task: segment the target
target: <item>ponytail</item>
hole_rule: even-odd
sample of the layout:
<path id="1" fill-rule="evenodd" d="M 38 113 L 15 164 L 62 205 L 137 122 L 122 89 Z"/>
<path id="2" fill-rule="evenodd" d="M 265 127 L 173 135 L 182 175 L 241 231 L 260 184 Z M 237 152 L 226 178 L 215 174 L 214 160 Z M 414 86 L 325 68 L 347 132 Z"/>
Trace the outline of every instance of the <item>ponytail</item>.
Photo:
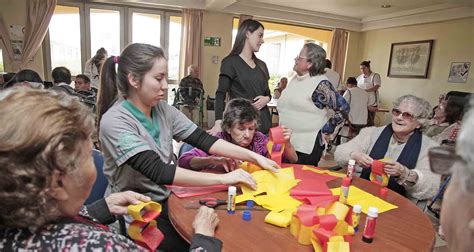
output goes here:
<path id="1" fill-rule="evenodd" d="M 97 105 L 98 124 L 97 129 L 99 129 L 101 119 L 103 115 L 113 105 L 117 99 L 118 95 L 118 87 L 117 78 L 116 67 L 113 56 L 111 56 L 103 64 L 100 76 L 100 85 L 98 94 Z"/>

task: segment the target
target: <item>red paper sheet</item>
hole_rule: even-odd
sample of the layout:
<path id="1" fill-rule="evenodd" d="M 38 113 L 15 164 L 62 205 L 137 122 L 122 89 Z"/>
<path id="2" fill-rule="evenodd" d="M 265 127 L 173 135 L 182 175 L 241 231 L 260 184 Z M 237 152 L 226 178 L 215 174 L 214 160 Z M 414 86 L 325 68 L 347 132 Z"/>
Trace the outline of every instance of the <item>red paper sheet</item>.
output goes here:
<path id="1" fill-rule="evenodd" d="M 323 183 L 328 183 L 326 182 L 331 181 L 338 178 L 325 174 L 319 174 L 309 171 L 302 170 L 303 165 L 295 164 L 282 164 L 282 167 L 293 167 L 294 169 L 294 174 L 296 179 L 307 180 L 316 180 Z M 316 167 L 306 165 L 309 167 L 319 169 Z"/>
<path id="2" fill-rule="evenodd" d="M 331 214 L 327 214 L 329 215 L 324 215 L 316 216 L 320 219 L 319 220 L 320 227 L 325 229 L 329 231 L 332 231 L 336 225 L 338 221 L 335 215 Z"/>
<path id="3" fill-rule="evenodd" d="M 291 189 L 290 194 L 291 196 L 308 197 L 315 196 L 328 195 L 332 195 L 332 194 L 327 185 L 325 182 L 321 182 L 320 180 L 308 179 L 305 178 L 298 183 L 298 185 Z"/>
<path id="4" fill-rule="evenodd" d="M 172 186 L 167 186 L 177 197 L 182 198 L 195 196 L 204 195 L 216 192 L 224 191 L 228 190 L 228 186 L 226 185 L 203 186 L 197 187 L 190 187 L 180 186 L 170 185 Z"/>

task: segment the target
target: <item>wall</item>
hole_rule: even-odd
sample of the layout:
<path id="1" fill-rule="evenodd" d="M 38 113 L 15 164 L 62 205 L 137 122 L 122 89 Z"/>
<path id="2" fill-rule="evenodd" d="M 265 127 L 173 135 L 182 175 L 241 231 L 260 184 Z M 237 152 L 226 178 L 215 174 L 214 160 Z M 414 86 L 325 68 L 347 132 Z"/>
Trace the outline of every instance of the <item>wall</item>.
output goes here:
<path id="1" fill-rule="evenodd" d="M 351 31 L 350 33 L 349 31 L 348 45 L 346 53 L 346 62 L 343 75 L 341 79 L 344 84 L 348 77 L 357 77 L 359 74 L 359 65 L 361 61 L 362 55 L 362 50 L 363 46 L 361 43 L 361 38 L 362 34 L 359 32 L 355 32 Z"/>
<path id="2" fill-rule="evenodd" d="M 26 7 L 27 0 L 2 0 L 0 11 L 0 13 L 7 28 L 11 25 L 26 25 L 27 10 Z M 42 49 L 40 48 L 34 57 L 33 60 L 28 63 L 25 68 L 35 70 L 44 80 L 43 60 L 42 53 Z M 4 57 L 5 71 L 12 71 L 11 65 L 6 55 L 6 51 L 3 51 Z"/>
<path id="3" fill-rule="evenodd" d="M 215 92 L 217 88 L 219 74 L 220 72 L 220 65 L 223 58 L 230 52 L 232 43 L 232 25 L 233 15 L 226 14 L 222 13 L 205 11 L 203 16 L 202 27 L 203 26 L 201 44 L 202 42 L 201 55 L 202 55 L 201 62 L 201 70 L 200 74 L 204 87 L 206 96 L 215 97 Z M 205 36 L 210 37 L 221 37 L 221 47 L 216 47 L 204 46 L 203 42 Z M 217 56 L 217 63 L 213 63 L 213 57 Z M 204 121 L 207 122 L 207 114 L 206 111 Z"/>
<path id="4" fill-rule="evenodd" d="M 380 93 L 383 108 L 391 108 L 393 100 L 405 94 L 413 94 L 426 99 L 436 106 L 438 94 L 454 90 L 468 92 L 474 92 L 474 79 L 473 68 L 471 64 L 471 72 L 466 83 L 451 83 L 447 82 L 450 67 L 452 62 L 469 62 L 474 63 L 474 18 L 469 18 L 442 22 L 385 29 L 375 30 L 360 33 L 360 38 L 357 42 L 358 32 L 351 32 L 348 51 L 348 58 L 346 68 L 346 76 L 359 76 L 359 63 L 363 60 L 371 60 L 372 70 L 380 74 L 382 78 L 382 85 Z M 434 39 L 428 78 L 424 79 L 402 78 L 391 78 L 387 77 L 389 58 L 392 43 L 423 40 L 429 40 Z M 390 117 L 385 116 L 385 123 Z"/>

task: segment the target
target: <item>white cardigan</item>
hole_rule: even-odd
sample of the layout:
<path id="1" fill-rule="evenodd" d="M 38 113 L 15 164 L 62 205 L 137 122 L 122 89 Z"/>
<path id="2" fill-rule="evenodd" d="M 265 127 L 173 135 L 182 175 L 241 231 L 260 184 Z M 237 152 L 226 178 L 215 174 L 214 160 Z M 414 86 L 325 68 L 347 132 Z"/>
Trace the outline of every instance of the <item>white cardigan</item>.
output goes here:
<path id="1" fill-rule="evenodd" d="M 428 155 L 428 150 L 433 147 L 438 146 L 438 144 L 424 134 L 422 137 L 422 143 L 416 166 L 413 171 L 417 173 L 418 177 L 417 183 L 412 186 L 405 186 L 408 198 L 414 198 L 418 200 L 430 199 L 435 195 L 440 185 L 440 176 L 431 172 Z M 361 130 L 358 136 L 346 143 L 337 146 L 335 153 L 335 159 L 338 165 L 346 165 L 350 158 L 350 154 L 355 151 L 359 151 L 363 153 L 369 154 L 378 138 L 386 126 L 381 127 L 369 127 Z M 389 145 L 386 156 L 392 158 L 393 160 L 397 160 L 405 144 L 395 146 Z"/>

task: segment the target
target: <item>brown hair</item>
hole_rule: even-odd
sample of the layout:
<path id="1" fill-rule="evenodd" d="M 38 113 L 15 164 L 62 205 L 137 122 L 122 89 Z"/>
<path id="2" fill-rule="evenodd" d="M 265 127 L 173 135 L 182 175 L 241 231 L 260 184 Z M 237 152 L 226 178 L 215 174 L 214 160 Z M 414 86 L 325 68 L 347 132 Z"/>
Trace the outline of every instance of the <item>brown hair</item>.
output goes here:
<path id="1" fill-rule="evenodd" d="M 50 222 L 58 217 L 58 210 L 56 206 L 56 200 L 48 194 L 53 172 L 58 171 L 62 174 L 70 173 L 76 169 L 81 151 L 80 144 L 89 139 L 93 130 L 94 121 L 90 110 L 80 103 L 78 99 L 60 92 L 55 92 L 22 88 L 13 88 L 0 93 L 0 120 L 3 124 L 0 128 L 0 187 L 0 201 L 3 205 L 0 209 L 0 227 L 37 227 Z"/>
<path id="2" fill-rule="evenodd" d="M 247 31 L 251 32 L 252 33 L 259 29 L 260 27 L 264 30 L 264 26 L 258 21 L 252 19 L 248 19 L 244 21 L 243 21 L 238 28 L 237 34 L 236 37 L 233 48 L 232 49 L 228 56 L 235 55 L 239 55 L 242 51 L 245 45 L 245 42 L 247 38 L 246 35 Z M 254 52 L 252 58 L 256 58 Z"/>
<path id="3" fill-rule="evenodd" d="M 323 48 L 318 45 L 314 43 L 308 43 L 304 45 L 305 53 L 306 51 L 307 60 L 312 63 L 310 68 L 309 71 L 310 76 L 315 76 L 324 74 L 325 72 L 324 68 L 326 67 L 326 52 Z"/>
<path id="4" fill-rule="evenodd" d="M 134 43 L 126 47 L 123 51 L 120 56 L 111 56 L 103 63 L 100 79 L 100 85 L 97 103 L 98 125 L 103 115 L 113 104 L 116 101 L 120 90 L 120 95 L 124 97 L 129 97 L 129 87 L 128 74 L 131 74 L 141 82 L 144 76 L 153 66 L 156 59 L 164 58 L 166 59 L 164 52 L 161 48 L 152 45 L 139 43 Z M 117 71 L 116 70 L 116 64 L 118 64 Z"/>
<path id="5" fill-rule="evenodd" d="M 222 128 L 223 131 L 227 131 L 231 129 L 235 124 L 243 124 L 248 122 L 257 121 L 257 125 L 258 127 L 259 115 L 259 111 L 253 106 L 251 101 L 247 99 L 241 98 L 235 98 L 230 100 L 227 105 L 223 115 Z"/>

